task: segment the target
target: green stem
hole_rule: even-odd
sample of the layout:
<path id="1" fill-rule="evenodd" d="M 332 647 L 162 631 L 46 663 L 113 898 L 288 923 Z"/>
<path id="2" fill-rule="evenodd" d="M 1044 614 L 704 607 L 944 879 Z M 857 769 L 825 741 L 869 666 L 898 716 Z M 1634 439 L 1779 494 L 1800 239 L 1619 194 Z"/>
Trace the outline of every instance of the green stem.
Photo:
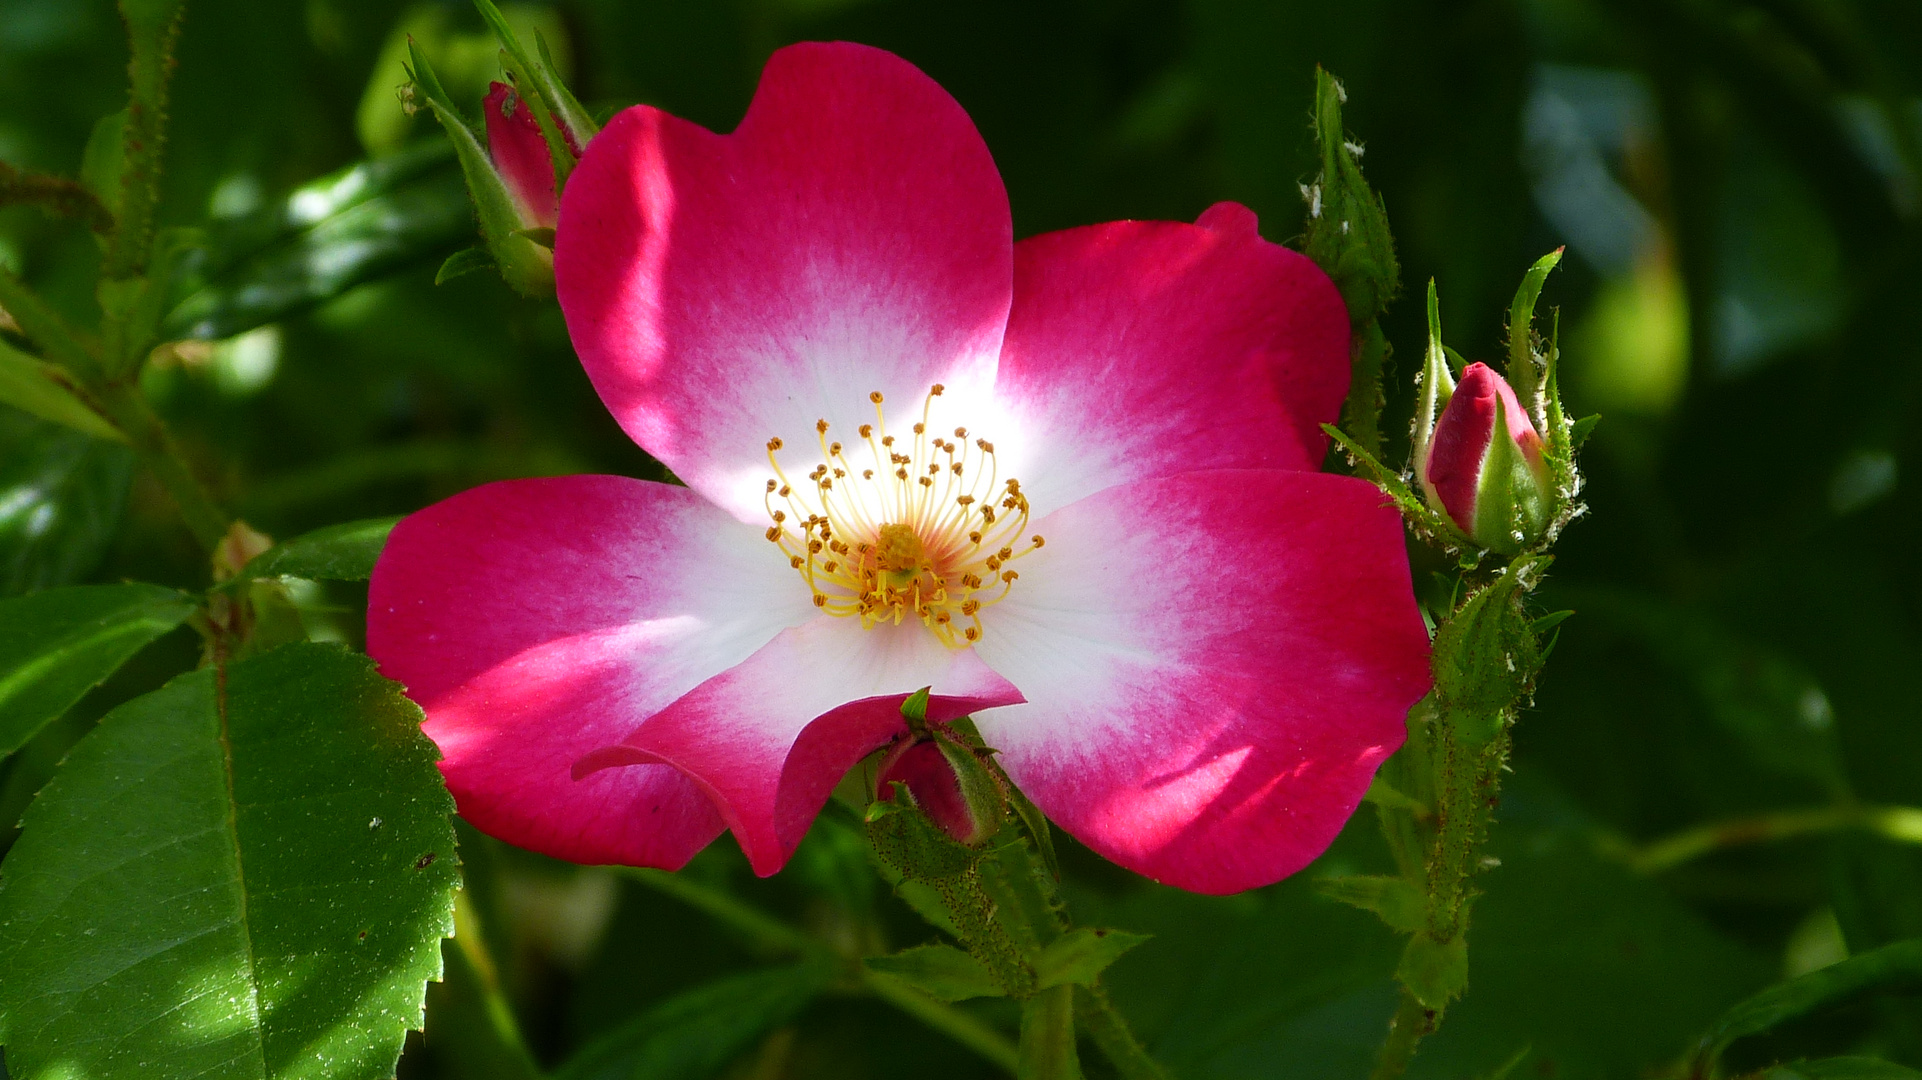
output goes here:
<path id="1" fill-rule="evenodd" d="M 1769 813 L 1694 827 L 1638 848 L 1611 840 L 1603 845 L 1626 860 L 1638 874 L 1658 874 L 1722 848 L 1776 841 L 1814 834 L 1860 829 L 1896 842 L 1922 845 L 1922 808 L 1844 805 Z"/>
<path id="2" fill-rule="evenodd" d="M 972 1015 L 930 997 L 892 977 L 863 967 L 863 986 L 873 995 L 960 1043 L 1004 1070 L 1014 1072 L 1018 1068 L 1019 1052 L 1001 1033 Z"/>
<path id="3" fill-rule="evenodd" d="M 825 943 L 724 893 L 706 886 L 684 875 L 650 868 L 625 868 L 627 876 L 686 904 L 735 929 L 765 951 L 787 955 L 821 955 L 832 952 Z"/>
<path id="4" fill-rule="evenodd" d="M 1076 1021 L 1114 1066 L 1124 1080 L 1169 1080 L 1169 1072 L 1151 1057 L 1137 1039 L 1120 1013 L 1115 1009 L 1103 988 L 1098 984 L 1080 989 L 1075 996 Z"/>
<path id="5" fill-rule="evenodd" d="M 221 510 L 194 475 L 171 434 L 136 386 L 125 382 L 103 384 L 97 391 L 99 402 L 110 420 L 126 434 L 130 443 L 156 478 L 172 497 L 185 522 L 205 550 L 212 551 L 225 536 L 232 520 Z"/>
<path id="6" fill-rule="evenodd" d="M 680 901 L 731 927 L 766 951 L 803 956 L 832 956 L 835 952 L 825 943 L 726 894 L 681 874 L 646 868 L 626 868 L 625 875 L 669 897 Z M 994 1029 L 973 1016 L 934 999 L 894 979 L 856 963 L 860 983 L 867 992 L 946 1035 L 1004 1069 L 1014 1071 L 1017 1061 L 1017 1048 Z"/>
<path id="7" fill-rule="evenodd" d="M 165 133 L 167 94 L 174 65 L 173 50 L 184 12 L 184 0 L 123 0 L 120 6 L 129 30 L 129 107 L 123 138 L 124 163 L 117 225 L 109 239 L 101 273 L 105 281 L 136 277 L 144 273 L 152 245 L 154 211 L 158 202 L 161 156 Z"/>
<path id="8" fill-rule="evenodd" d="M 1023 1002 L 1018 1066 L 1015 1073 L 1020 1080 L 1080 1080 L 1081 1076 L 1076 1046 L 1073 984 L 1065 984 L 1040 991 Z"/>
<path id="9" fill-rule="evenodd" d="M 1417 1045 L 1422 1038 L 1434 1031 L 1439 1019 L 1439 1013 L 1423 1006 L 1407 988 L 1403 987 L 1400 992 L 1400 1003 L 1391 1024 L 1389 1037 L 1383 1046 L 1370 1080 L 1397 1080 L 1403 1075 L 1414 1056 Z"/>

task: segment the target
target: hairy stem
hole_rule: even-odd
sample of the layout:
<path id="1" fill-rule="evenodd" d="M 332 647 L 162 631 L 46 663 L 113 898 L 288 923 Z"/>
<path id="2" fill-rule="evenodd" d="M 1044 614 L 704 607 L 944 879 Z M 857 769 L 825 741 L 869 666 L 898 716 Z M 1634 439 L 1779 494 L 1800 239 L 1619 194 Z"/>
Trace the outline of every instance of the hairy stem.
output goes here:
<path id="1" fill-rule="evenodd" d="M 1076 1045 L 1073 985 L 1065 984 L 1040 991 L 1023 1002 L 1018 1067 L 1016 1073 L 1019 1080 L 1080 1080 L 1081 1075 Z"/>
<path id="2" fill-rule="evenodd" d="M 1391 1022 L 1389 1038 L 1382 1047 L 1376 1066 L 1371 1075 L 1371 1080 L 1396 1080 L 1403 1075 L 1413 1058 L 1419 1041 L 1434 1030 L 1440 1014 L 1423 1006 L 1407 988 L 1403 987 L 1400 992 L 1400 1000 L 1397 1011 Z"/>
<path id="3" fill-rule="evenodd" d="M 1104 989 L 1098 984 L 1081 989 L 1075 994 L 1076 1018 L 1080 1026 L 1103 1052 L 1124 1080 L 1169 1080 L 1169 1072 L 1151 1057 L 1137 1039 L 1122 1016 L 1111 1003 Z"/>
<path id="4" fill-rule="evenodd" d="M 173 499 L 187 526 L 205 550 L 212 551 L 227 533 L 232 520 L 221 510 L 192 472 L 173 437 L 135 385 L 117 381 L 97 388 L 98 400 L 109 419 L 122 430 L 142 460 Z"/>

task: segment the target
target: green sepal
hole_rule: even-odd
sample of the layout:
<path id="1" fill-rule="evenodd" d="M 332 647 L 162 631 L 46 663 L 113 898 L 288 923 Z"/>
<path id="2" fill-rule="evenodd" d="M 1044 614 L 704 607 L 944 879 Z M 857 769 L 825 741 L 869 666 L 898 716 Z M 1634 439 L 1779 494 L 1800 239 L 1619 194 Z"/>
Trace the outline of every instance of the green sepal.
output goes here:
<path id="1" fill-rule="evenodd" d="M 1372 455 L 1340 429 L 1331 424 L 1323 424 L 1322 428 L 1352 459 L 1364 478 L 1375 484 L 1395 505 L 1410 526 L 1417 534 L 1454 548 L 1470 548 L 1474 543 L 1443 514 L 1431 509 L 1426 501 L 1412 492 L 1402 478 L 1384 466 Z"/>
<path id="2" fill-rule="evenodd" d="M 474 0 L 477 9 L 510 55 L 519 73 L 526 75 L 532 87 L 536 115 L 556 166 L 557 189 L 563 185 L 574 160 L 572 151 L 558 130 L 553 130 L 555 120 L 566 127 L 577 144 L 584 147 L 600 128 L 562 81 L 538 32 L 536 36 L 539 60 L 529 55 L 493 0 Z M 543 109 L 550 115 L 542 117 Z"/>
<path id="3" fill-rule="evenodd" d="M 1556 502 L 1544 467 L 1530 461 L 1517 444 L 1508 424 L 1507 409 L 1498 402 L 1494 412 L 1494 426 L 1478 480 L 1472 536 L 1482 546 L 1503 555 L 1513 556 L 1542 538 L 1552 517 Z"/>
<path id="4" fill-rule="evenodd" d="M 1151 936 L 1108 929 L 1083 927 L 1067 931 L 1043 948 L 1034 963 L 1038 989 L 1070 984 L 1091 987 L 1100 974 L 1124 953 L 1149 940 Z"/>
<path id="5" fill-rule="evenodd" d="M 1440 1010 L 1466 989 L 1468 980 L 1468 958 L 1466 938 L 1458 935 L 1445 942 L 1439 941 L 1426 933 L 1417 933 L 1408 941 L 1396 971 L 1397 978 L 1425 1008 Z"/>
<path id="6" fill-rule="evenodd" d="M 106 418 L 88 393 L 62 369 L 18 350 L 0 338 L 0 402 L 100 439 L 125 442 L 126 436 Z"/>
<path id="7" fill-rule="evenodd" d="M 910 732 L 918 737 L 926 734 L 926 725 L 925 720 L 932 687 L 924 686 L 911 694 L 903 700 L 900 709 L 903 719 Z"/>
<path id="8" fill-rule="evenodd" d="M 553 252 L 518 233 L 529 225 L 521 217 L 503 179 L 495 169 L 480 136 L 471 128 L 446 95 L 419 44 L 410 38 L 408 43 L 415 84 L 453 144 L 477 212 L 481 235 L 504 280 L 519 293 L 531 297 L 545 297 L 553 294 Z"/>
<path id="9" fill-rule="evenodd" d="M 1547 277 L 1560 262 L 1565 249 L 1559 248 L 1538 259 L 1525 275 L 1511 303 L 1506 378 L 1531 417 L 1539 421 L 1544 417 L 1541 395 L 1544 386 L 1545 362 L 1537 345 L 1532 325 L 1535 308 Z"/>
<path id="10" fill-rule="evenodd" d="M 1315 123 L 1321 158 L 1321 173 L 1314 187 L 1307 190 L 1310 205 L 1304 251 L 1332 279 L 1342 296 L 1352 325 L 1358 328 L 1379 316 L 1399 289 L 1399 269 L 1384 205 L 1365 180 L 1358 161 L 1359 146 L 1347 141 L 1340 110 L 1346 93 L 1332 74 L 1317 68 Z"/>
<path id="11" fill-rule="evenodd" d="M 963 950 L 947 945 L 934 944 L 910 948 L 894 954 L 867 958 L 864 963 L 868 968 L 904 981 L 938 1000 L 950 1002 L 978 997 L 1005 996 L 1006 991 L 997 981 L 987 966 Z"/>
<path id="12" fill-rule="evenodd" d="M 934 736 L 935 744 L 954 773 L 962 798 L 976 829 L 972 843 L 977 846 L 995 836 L 1007 815 L 1006 793 L 998 778 L 974 750 L 944 731 L 937 731 Z"/>
<path id="13" fill-rule="evenodd" d="M 476 245 L 456 252 L 446 258 L 436 272 L 434 283 L 438 285 L 476 271 L 499 267 L 493 256 L 484 245 Z"/>
<path id="14" fill-rule="evenodd" d="M 1522 607 L 1522 596 L 1548 563 L 1547 557 L 1538 556 L 1513 562 L 1494 582 L 1475 593 L 1461 608 L 1438 628 L 1432 647 L 1431 662 L 1440 714 L 1452 724 L 1454 734 L 1470 747 L 1481 748 L 1494 740 L 1507 722 L 1509 709 L 1529 691 L 1539 664 L 1538 640 Z"/>
<path id="15" fill-rule="evenodd" d="M 1314 882 L 1316 890 L 1327 897 L 1376 914 L 1391 928 L 1402 933 L 1418 933 L 1426 923 L 1425 899 L 1420 889 L 1403 878 L 1377 875 L 1348 875 L 1320 879 Z"/>
<path id="16" fill-rule="evenodd" d="M 556 231 L 553 227 L 541 227 L 518 230 L 515 235 L 524 237 L 541 246 L 551 250 L 555 247 Z"/>
<path id="17" fill-rule="evenodd" d="M 1445 513 L 1427 478 L 1427 465 L 1435 427 L 1451 399 L 1457 384 L 1442 341 L 1437 284 L 1431 277 L 1427 289 L 1426 301 L 1428 340 L 1421 377 L 1420 398 L 1414 425 L 1413 465 L 1417 481 L 1432 508 L 1445 517 Z"/>
<path id="18" fill-rule="evenodd" d="M 1600 414 L 1592 414 L 1574 421 L 1570 428 L 1568 437 L 1571 449 L 1579 449 L 1589 436 L 1602 418 Z"/>

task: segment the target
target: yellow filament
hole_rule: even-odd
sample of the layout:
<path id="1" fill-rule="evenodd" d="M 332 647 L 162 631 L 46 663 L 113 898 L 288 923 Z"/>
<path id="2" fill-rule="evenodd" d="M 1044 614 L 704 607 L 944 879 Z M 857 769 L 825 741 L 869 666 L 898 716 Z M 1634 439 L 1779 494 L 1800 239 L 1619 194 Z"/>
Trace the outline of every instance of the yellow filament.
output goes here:
<path id="1" fill-rule="evenodd" d="M 843 442 L 830 440 L 827 420 L 815 423 L 821 461 L 798 483 L 790 479 L 775 456 L 785 445 L 779 437 L 767 441 L 768 459 L 776 477 L 767 480 L 766 504 L 772 524 L 766 533 L 808 584 L 816 607 L 834 616 L 857 616 L 865 627 L 917 617 L 948 647 L 963 648 L 982 638 L 981 611 L 1006 597 L 1019 575 L 1007 565 L 1044 545 L 1039 534 L 1022 541 L 1030 509 L 1017 479 L 1000 480 L 993 444 L 955 427 L 952 440 L 930 432 L 930 406 L 945 389 L 938 383 L 929 392 L 906 445 L 888 432 L 881 392 L 870 393 L 876 422 L 859 426 L 857 446 L 866 446 L 865 460 L 852 461 Z"/>

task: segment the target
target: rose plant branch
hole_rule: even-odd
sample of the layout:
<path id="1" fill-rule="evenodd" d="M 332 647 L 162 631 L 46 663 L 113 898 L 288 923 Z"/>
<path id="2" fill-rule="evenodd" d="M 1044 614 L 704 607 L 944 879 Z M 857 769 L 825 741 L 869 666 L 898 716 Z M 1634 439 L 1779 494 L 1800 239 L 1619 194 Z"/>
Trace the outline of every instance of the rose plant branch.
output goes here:
<path id="1" fill-rule="evenodd" d="M 1378 1080 L 1400 1077 L 1447 1007 L 1468 985 L 1467 932 L 1489 826 L 1516 716 L 1531 698 L 1545 651 L 1538 637 L 1567 613 L 1537 620 L 1527 614 L 1526 599 L 1550 564 L 1549 550 L 1563 525 L 1581 512 L 1574 448 L 1580 439 L 1558 399 L 1556 336 L 1537 336 L 1532 318 L 1544 281 L 1561 257 L 1557 250 L 1527 272 L 1511 306 L 1506 381 L 1484 364 L 1465 365 L 1442 341 L 1438 297 L 1432 281 L 1426 294 L 1429 338 L 1420 374 L 1410 473 L 1392 471 L 1381 463 L 1379 368 L 1361 360 L 1387 351 L 1370 343 L 1376 314 L 1394 292 L 1397 272 L 1381 203 L 1368 188 L 1339 122 L 1340 86 L 1324 74 L 1318 88 L 1317 126 L 1325 164 L 1319 182 L 1303 191 L 1309 202 L 1307 250 L 1342 287 L 1355 328 L 1355 377 L 1343 415 L 1344 429 L 1327 428 L 1360 474 L 1374 481 L 1404 517 L 1411 534 L 1459 563 L 1454 595 L 1445 609 L 1433 611 L 1432 690 L 1408 715 L 1408 741 L 1383 767 L 1370 794 L 1398 872 L 1397 876 L 1334 878 L 1319 883 L 1330 896 L 1375 912 L 1409 939 L 1398 967 L 1399 1003 L 1373 1075 Z"/>

